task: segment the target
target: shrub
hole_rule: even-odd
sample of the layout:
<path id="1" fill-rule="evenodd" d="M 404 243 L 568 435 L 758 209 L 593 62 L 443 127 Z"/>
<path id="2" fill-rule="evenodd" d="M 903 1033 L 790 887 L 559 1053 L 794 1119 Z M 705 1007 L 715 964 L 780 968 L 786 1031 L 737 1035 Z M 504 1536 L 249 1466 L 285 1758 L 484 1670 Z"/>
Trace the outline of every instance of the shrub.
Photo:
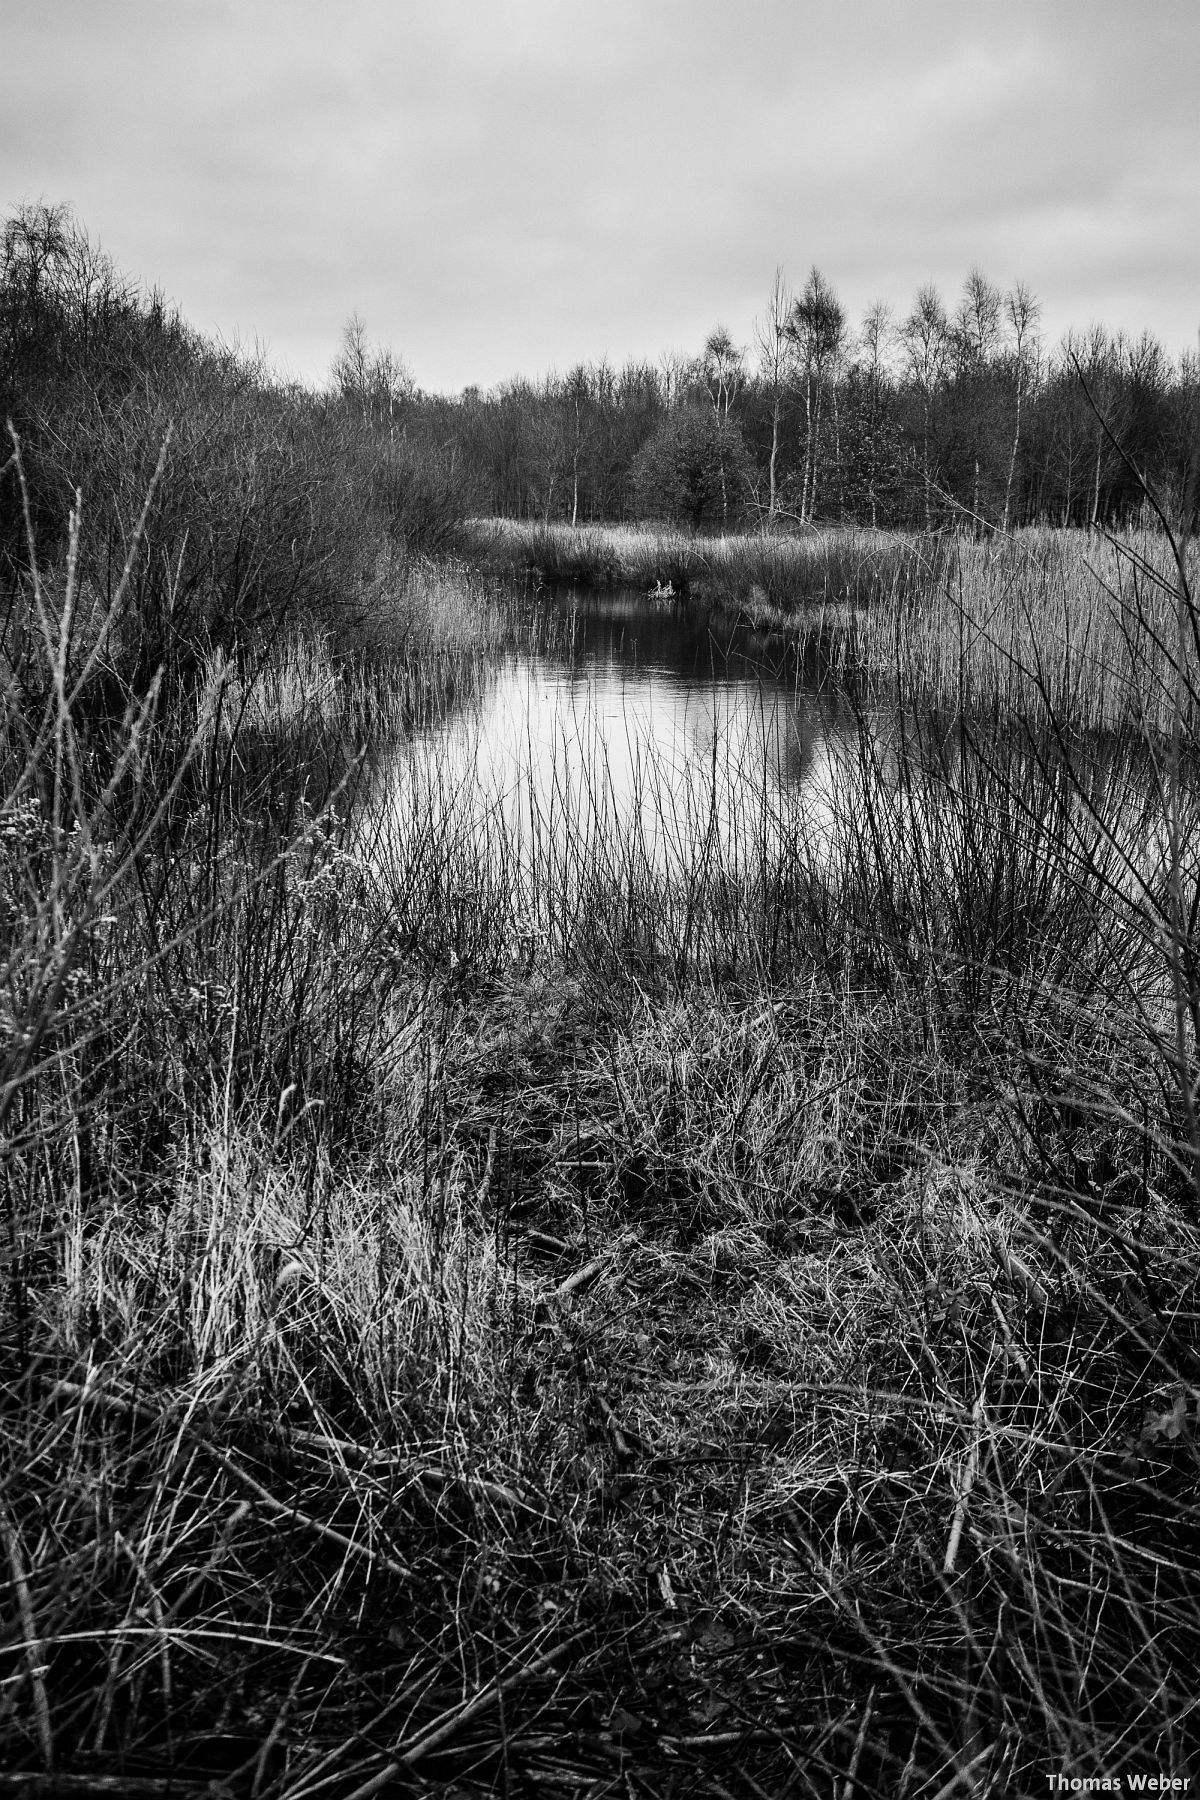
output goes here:
<path id="1" fill-rule="evenodd" d="M 667 416 L 642 449 L 634 464 L 633 479 L 640 507 L 645 513 L 695 527 L 730 523 L 742 515 L 750 484 L 751 460 L 737 425 L 700 406 L 688 406 Z"/>

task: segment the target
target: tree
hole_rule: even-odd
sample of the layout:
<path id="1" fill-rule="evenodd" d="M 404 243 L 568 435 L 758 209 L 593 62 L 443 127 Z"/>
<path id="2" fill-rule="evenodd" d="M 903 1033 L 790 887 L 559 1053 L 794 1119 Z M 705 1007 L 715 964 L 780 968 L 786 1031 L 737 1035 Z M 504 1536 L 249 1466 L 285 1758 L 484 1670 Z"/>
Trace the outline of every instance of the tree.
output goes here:
<path id="1" fill-rule="evenodd" d="M 1003 299 L 1000 290 L 975 266 L 967 276 L 954 320 L 952 337 L 959 372 L 968 372 L 981 368 L 994 356 L 1001 340 Z"/>
<path id="2" fill-rule="evenodd" d="M 591 386 L 587 369 L 582 364 L 576 366 L 565 379 L 564 398 L 570 414 L 571 465 L 572 481 L 572 505 L 571 522 L 573 527 L 577 525 L 578 517 L 580 468 L 584 441 L 584 418 L 591 396 Z"/>
<path id="3" fill-rule="evenodd" d="M 952 327 L 951 338 L 955 360 L 955 379 L 968 419 L 973 475 L 971 511 L 977 532 L 981 527 L 982 442 L 985 422 L 984 413 L 989 396 L 986 376 L 1000 343 L 1002 326 L 1002 296 L 1000 290 L 975 266 L 967 276 Z"/>
<path id="4" fill-rule="evenodd" d="M 666 415 L 637 456 L 631 474 L 642 512 L 699 528 L 723 517 L 729 487 L 744 491 L 749 484 L 750 460 L 736 422 L 716 415 L 710 408 L 691 404 Z"/>
<path id="5" fill-rule="evenodd" d="M 709 394 L 718 424 L 728 424 L 730 406 L 744 375 L 744 354 L 734 343 L 726 328 L 719 323 L 706 341 L 700 362 L 700 373 Z M 724 433 L 718 432 L 723 524 L 728 521 L 728 494 L 724 456 Z"/>
<path id="6" fill-rule="evenodd" d="M 1010 515 L 1012 491 L 1020 443 L 1022 418 L 1022 402 L 1031 370 L 1026 366 L 1036 362 L 1037 352 L 1036 325 L 1040 312 L 1040 304 L 1025 284 L 1019 281 L 1004 297 L 1004 310 L 1012 337 L 1015 365 L 1015 425 L 1006 486 L 1002 530 L 1007 533 Z"/>
<path id="7" fill-rule="evenodd" d="M 665 406 L 668 410 L 681 403 L 693 368 L 692 360 L 677 349 L 663 351 L 659 358 L 660 376 Z"/>
<path id="8" fill-rule="evenodd" d="M 867 455 L 868 504 L 873 528 L 877 526 L 878 494 L 885 407 L 886 361 L 893 333 L 891 307 L 880 299 L 867 308 L 859 335 L 859 351 L 866 384 L 867 413 L 865 439 Z"/>
<path id="9" fill-rule="evenodd" d="M 341 348 L 333 364 L 332 376 L 335 389 L 346 402 L 360 410 L 363 425 L 386 425 L 393 430 L 398 410 L 416 393 L 413 378 L 404 361 L 386 347 L 371 347 L 364 322 L 357 313 L 353 313 L 343 329 Z"/>
<path id="10" fill-rule="evenodd" d="M 765 310 L 754 326 L 760 373 L 765 384 L 770 404 L 771 440 L 768 468 L 768 523 L 774 523 L 777 507 L 777 464 L 780 436 L 780 422 L 784 398 L 794 378 L 795 362 L 795 345 L 789 329 L 795 299 L 786 281 L 782 266 L 777 266 Z"/>
<path id="11" fill-rule="evenodd" d="M 925 528 L 930 531 L 932 520 L 932 474 L 930 450 L 932 410 L 935 396 L 945 380 L 948 373 L 950 329 L 945 306 L 934 283 L 927 283 L 917 292 L 912 309 L 900 330 L 910 375 L 919 391 L 922 405 L 922 465 L 924 480 Z"/>
<path id="12" fill-rule="evenodd" d="M 811 521 L 815 511 L 820 460 L 820 430 L 825 379 L 841 352 L 845 328 L 845 314 L 833 288 L 814 265 L 799 300 L 794 303 L 789 323 L 789 334 L 795 346 L 805 379 L 805 443 L 800 522 Z"/>

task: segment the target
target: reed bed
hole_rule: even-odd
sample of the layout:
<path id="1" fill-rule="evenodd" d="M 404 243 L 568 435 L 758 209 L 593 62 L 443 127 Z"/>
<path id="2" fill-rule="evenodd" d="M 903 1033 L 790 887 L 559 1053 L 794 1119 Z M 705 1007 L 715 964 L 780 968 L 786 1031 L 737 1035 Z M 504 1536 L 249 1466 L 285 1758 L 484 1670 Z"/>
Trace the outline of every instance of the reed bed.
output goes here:
<path id="1" fill-rule="evenodd" d="M 920 692 L 925 704 L 964 713 L 1000 707 L 1019 720 L 1095 735 L 1120 731 L 1170 733 L 1180 699 L 1181 675 L 1185 705 L 1197 655 L 1190 634 L 1180 661 L 1175 571 L 1166 539 L 1132 535 L 1117 539 L 1029 531 L 996 548 L 971 542 L 958 545 L 952 565 L 930 583 L 917 602 L 893 592 L 882 604 L 801 626 L 835 639 L 842 630 L 848 639 L 840 658 L 880 691 L 895 683 L 898 672 Z M 1187 579 L 1193 586 L 1200 566 L 1194 549 L 1187 558 Z"/>
<path id="2" fill-rule="evenodd" d="M 0 883 L 6 938 L 0 1059 L 5 1294 L 0 1399 L 0 1791 L 242 1794 L 277 1800 L 414 1792 L 988 1795 L 1138 1775 L 1190 1776 L 1196 1744 L 1200 1137 L 1195 1120 L 1197 824 L 1189 782 L 1190 666 L 1172 671 L 1181 707 L 1171 756 L 1129 722 L 1100 769 L 1076 736 L 998 708 L 936 720 L 919 658 L 896 666 L 888 728 L 869 699 L 818 812 L 792 801 L 764 768 L 732 830 L 719 828 L 721 795 L 746 775 L 719 760 L 673 812 L 647 761 L 632 829 L 611 780 L 551 783 L 555 809 L 489 807 L 448 759 L 405 786 L 372 742 L 352 784 L 307 773 L 337 763 L 345 715 L 329 646 L 282 643 L 227 713 L 130 698 L 122 725 L 97 728 L 87 697 L 96 661 L 72 659 L 69 566 L 54 615 L 40 579 L 26 595 L 43 677 L 5 708 Z"/>
<path id="3" fill-rule="evenodd" d="M 937 540 L 852 528 L 799 534 L 781 532 L 706 536 L 671 527 L 636 525 L 567 525 L 505 519 L 467 521 L 466 541 L 474 556 L 489 568 L 516 573 L 534 571 L 544 582 L 671 588 L 677 595 L 711 604 L 745 604 L 761 610 L 777 607 L 786 610 L 832 600 L 865 601 L 898 585 L 906 591 L 910 581 L 927 579 L 930 560 L 938 558 Z"/>
<path id="4" fill-rule="evenodd" d="M 886 696 L 901 677 L 925 706 L 968 712 L 1002 706 L 1014 717 L 1086 732 L 1169 731 L 1177 703 L 1179 658 L 1174 566 L 1166 537 L 1145 531 L 1114 535 L 1030 528 L 1003 539 L 944 534 L 927 537 L 848 529 L 707 538 L 675 530 L 621 526 L 567 526 L 496 520 L 469 522 L 473 553 L 488 568 L 534 572 L 539 580 L 585 585 L 626 584 L 648 591 L 669 588 L 681 603 L 710 610 L 716 630 L 740 629 L 774 655 L 797 654 L 836 682 Z M 1194 544 L 1186 553 L 1186 581 L 1194 592 L 1200 556 Z"/>

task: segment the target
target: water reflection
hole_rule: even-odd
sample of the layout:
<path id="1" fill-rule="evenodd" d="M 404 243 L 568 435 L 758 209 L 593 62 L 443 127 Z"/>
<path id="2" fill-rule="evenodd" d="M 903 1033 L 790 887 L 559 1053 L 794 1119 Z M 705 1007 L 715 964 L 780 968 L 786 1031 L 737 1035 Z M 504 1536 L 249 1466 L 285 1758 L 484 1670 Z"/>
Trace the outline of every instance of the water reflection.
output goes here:
<path id="1" fill-rule="evenodd" d="M 401 819 L 452 813 L 457 827 L 500 832 L 516 856 L 556 842 L 606 841 L 609 854 L 629 852 L 660 868 L 695 857 L 699 848 L 742 851 L 782 829 L 801 807 L 809 824 L 831 805 L 838 743 L 849 742 L 857 728 L 834 697 L 803 686 L 793 673 L 766 670 L 680 611 L 662 609 L 638 593 L 572 598 L 553 617 L 538 649 L 498 659 L 488 680 L 434 726 L 414 736 L 397 755 L 387 779 L 387 803 Z"/>
<path id="2" fill-rule="evenodd" d="M 772 669 L 640 596 L 622 595 L 562 607 L 536 650 L 505 656 L 375 768 L 368 814 L 378 866 L 401 909 L 453 908 L 457 934 L 505 920 L 546 939 L 566 928 L 586 895 L 627 934 L 668 916 L 682 944 L 705 907 L 730 918 L 743 901 L 777 921 L 783 899 L 837 893 L 845 908 L 862 907 L 870 928 L 935 940 L 960 930 L 971 956 L 993 954 L 991 937 L 1031 906 L 1054 914 L 1062 892 L 1142 905 L 1162 887 L 1164 802 L 1158 781 L 1124 742 L 1060 744 L 1010 718 L 973 718 L 885 703 L 867 708 L 788 670 Z"/>

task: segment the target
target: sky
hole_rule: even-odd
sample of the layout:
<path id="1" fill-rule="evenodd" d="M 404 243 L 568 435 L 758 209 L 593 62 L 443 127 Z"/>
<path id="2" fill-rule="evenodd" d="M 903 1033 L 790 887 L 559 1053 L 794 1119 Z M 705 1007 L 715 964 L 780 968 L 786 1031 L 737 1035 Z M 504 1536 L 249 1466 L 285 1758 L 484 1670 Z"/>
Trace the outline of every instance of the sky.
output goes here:
<path id="1" fill-rule="evenodd" d="M 952 304 L 973 265 L 1004 287 L 1023 279 L 1040 299 L 1046 340 L 1098 321 L 1195 350 L 1200 322 L 1200 4 L 1192 0 L 593 0 L 0 0 L 0 213 L 30 200 L 65 201 L 125 273 L 161 287 L 196 327 L 264 349 L 282 375 L 325 384 L 347 318 L 357 312 L 370 338 L 402 356 L 422 388 L 449 393 L 590 362 L 697 352 L 718 321 L 747 346 L 778 264 L 798 287 L 814 264 L 832 281 L 853 321 L 878 297 L 904 315 L 918 286 L 933 279 Z"/>

